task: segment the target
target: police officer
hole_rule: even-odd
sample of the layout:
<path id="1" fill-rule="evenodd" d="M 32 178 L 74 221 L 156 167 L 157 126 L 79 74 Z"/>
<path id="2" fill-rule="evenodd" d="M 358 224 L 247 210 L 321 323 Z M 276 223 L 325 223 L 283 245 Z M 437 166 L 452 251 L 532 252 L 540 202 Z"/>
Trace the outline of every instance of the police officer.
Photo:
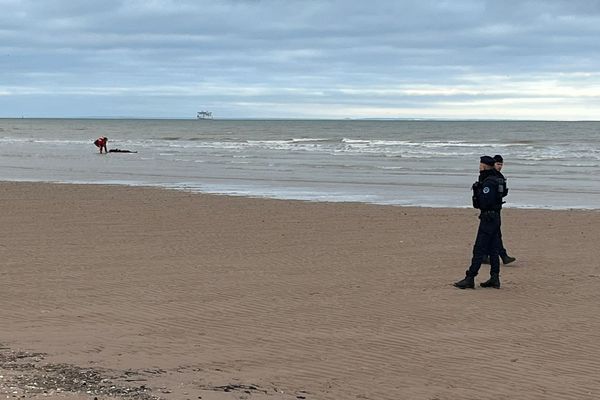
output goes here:
<path id="1" fill-rule="evenodd" d="M 504 191 L 503 198 L 508 194 L 508 190 L 505 176 L 501 172 L 503 165 L 503 157 L 500 155 L 496 155 L 493 157 L 495 161 L 494 168 L 499 178 L 504 184 Z M 503 244 L 502 237 L 502 233 L 500 229 L 500 246 L 499 255 L 504 265 L 506 265 L 516 261 L 516 258 L 508 255 L 506 250 Z M 490 262 L 489 255 L 484 258 L 483 263 L 488 265 Z"/>
<path id="2" fill-rule="evenodd" d="M 483 287 L 500 288 L 499 270 L 500 226 L 500 213 L 504 191 L 504 186 L 494 169 L 495 160 L 488 156 L 482 156 L 480 160 L 480 173 L 478 181 L 473 186 L 473 206 L 481 210 L 479 218 L 480 222 L 474 246 L 471 264 L 464 279 L 453 284 L 460 289 L 474 288 L 474 279 L 480 268 L 484 257 L 489 253 L 491 266 L 491 276 L 489 280 L 479 285 Z"/>

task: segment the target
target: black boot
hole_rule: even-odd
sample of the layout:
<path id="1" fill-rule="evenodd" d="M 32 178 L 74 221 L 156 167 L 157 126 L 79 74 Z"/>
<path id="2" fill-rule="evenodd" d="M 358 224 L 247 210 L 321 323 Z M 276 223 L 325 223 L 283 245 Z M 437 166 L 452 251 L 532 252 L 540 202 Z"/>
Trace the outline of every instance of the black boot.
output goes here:
<path id="1" fill-rule="evenodd" d="M 468 270 L 466 273 L 466 277 L 462 280 L 454 283 L 454 286 L 460 289 L 464 289 L 469 288 L 474 289 L 475 287 L 474 280 L 474 276 L 470 276 Z"/>
<path id="2" fill-rule="evenodd" d="M 485 282 L 480 283 L 480 286 L 486 288 L 494 288 L 498 289 L 502 286 L 501 285 L 499 277 L 499 274 L 491 274 L 491 276 L 489 280 Z"/>
<path id="3" fill-rule="evenodd" d="M 490 263 L 490 257 L 491 256 L 487 255 L 485 256 L 484 256 L 482 260 L 482 264 L 486 264 L 489 265 Z"/>
<path id="4" fill-rule="evenodd" d="M 501 258 L 504 265 L 511 263 L 517 260 L 516 259 L 516 258 L 509 256 L 506 254 L 507 255 L 502 255 Z"/>

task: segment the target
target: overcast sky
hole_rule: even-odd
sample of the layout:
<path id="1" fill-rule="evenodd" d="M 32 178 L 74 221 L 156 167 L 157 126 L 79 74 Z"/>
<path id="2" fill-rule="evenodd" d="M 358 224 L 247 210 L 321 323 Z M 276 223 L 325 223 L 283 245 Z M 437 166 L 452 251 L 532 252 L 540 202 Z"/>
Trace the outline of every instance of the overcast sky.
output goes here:
<path id="1" fill-rule="evenodd" d="M 193 118 L 198 110 L 210 110 L 219 118 L 456 118 L 600 120 L 600 1 L 518 1 L 284 0 L 222 0 L 200 1 L 166 0 L 37 0 L 0 0 L 0 117 L 124 117 Z"/>

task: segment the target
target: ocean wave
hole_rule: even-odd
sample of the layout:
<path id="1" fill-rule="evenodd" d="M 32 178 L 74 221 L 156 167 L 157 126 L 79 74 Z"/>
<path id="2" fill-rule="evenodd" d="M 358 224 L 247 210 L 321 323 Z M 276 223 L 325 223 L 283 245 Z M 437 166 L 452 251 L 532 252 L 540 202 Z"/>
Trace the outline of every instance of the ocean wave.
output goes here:
<path id="1" fill-rule="evenodd" d="M 164 136 L 166 137 L 161 137 L 154 140 L 175 141 L 176 141 L 184 139 L 184 138 L 176 136 Z"/>
<path id="2" fill-rule="evenodd" d="M 292 138 L 290 141 L 293 143 L 305 143 L 316 142 L 314 143 L 321 142 L 333 142 L 337 141 L 337 139 L 325 138 Z"/>
<path id="3" fill-rule="evenodd" d="M 27 137 L 2 137 L 0 139 L 0 143 L 11 144 L 11 143 L 18 144 L 26 143 L 49 144 L 63 144 L 67 145 L 74 144 L 78 145 L 83 144 L 93 144 L 93 139 L 80 140 L 64 139 L 47 139 Z"/>
<path id="4" fill-rule="evenodd" d="M 342 141 L 342 143 L 353 144 L 367 144 L 371 142 L 370 140 L 362 139 L 353 139 L 343 138 Z"/>
<path id="5" fill-rule="evenodd" d="M 303 153 L 325 156 L 339 156 L 376 158 L 387 159 L 391 158 L 408 159 L 471 159 L 486 153 L 502 153 L 509 164 L 527 166 L 539 163 L 562 163 L 565 168 L 570 167 L 569 163 L 584 166 L 594 167 L 600 159 L 600 149 L 577 143 L 565 145 L 539 145 L 532 147 L 522 143 L 515 147 L 513 143 L 470 142 L 463 140 L 397 140 L 354 138 L 326 138 L 322 137 L 312 138 L 298 137 L 282 139 L 260 140 L 189 140 L 174 136 L 163 136 L 169 140 L 139 138 L 135 139 L 110 141 L 109 146 L 123 146 L 140 151 L 151 151 L 164 156 L 180 153 L 187 153 L 191 156 L 232 157 L 266 157 L 270 153 L 277 157 L 286 157 L 286 154 Z M 76 147 L 91 146 L 92 139 L 44 138 L 11 136 L 5 135 L 0 140 L 3 145 L 21 145 L 29 143 L 38 145 L 65 146 L 65 151 L 70 152 L 68 146 Z"/>

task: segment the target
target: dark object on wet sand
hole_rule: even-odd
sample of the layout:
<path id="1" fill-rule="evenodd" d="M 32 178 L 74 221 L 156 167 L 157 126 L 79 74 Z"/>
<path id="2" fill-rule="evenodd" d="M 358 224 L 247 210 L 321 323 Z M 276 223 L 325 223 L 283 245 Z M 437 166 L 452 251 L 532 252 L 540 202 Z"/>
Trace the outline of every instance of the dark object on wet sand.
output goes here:
<path id="1" fill-rule="evenodd" d="M 137 153 L 137 151 L 133 151 L 129 150 L 114 148 L 116 149 L 111 149 L 107 152 L 112 153 Z"/>

